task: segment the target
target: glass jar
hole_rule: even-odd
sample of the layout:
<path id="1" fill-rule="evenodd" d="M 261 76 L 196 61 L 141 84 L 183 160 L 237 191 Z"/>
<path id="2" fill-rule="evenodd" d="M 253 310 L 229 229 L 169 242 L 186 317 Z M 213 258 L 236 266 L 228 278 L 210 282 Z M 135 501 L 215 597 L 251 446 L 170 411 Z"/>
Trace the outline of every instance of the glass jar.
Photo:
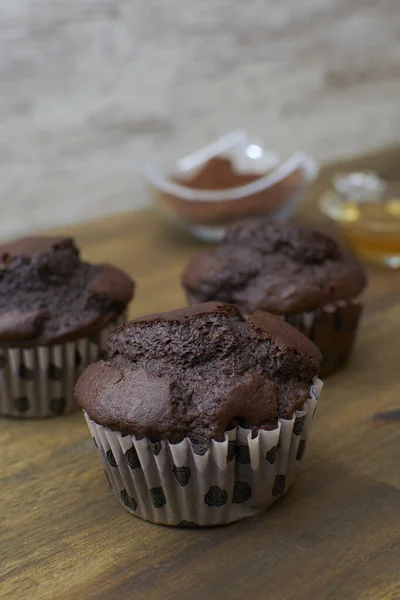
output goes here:
<path id="1" fill-rule="evenodd" d="M 374 171 L 362 171 L 335 175 L 332 182 L 332 188 L 323 195 L 320 202 L 321 211 L 337 224 L 345 240 L 354 251 L 362 258 L 395 269 L 400 268 L 400 182 L 389 182 L 382 179 Z"/>

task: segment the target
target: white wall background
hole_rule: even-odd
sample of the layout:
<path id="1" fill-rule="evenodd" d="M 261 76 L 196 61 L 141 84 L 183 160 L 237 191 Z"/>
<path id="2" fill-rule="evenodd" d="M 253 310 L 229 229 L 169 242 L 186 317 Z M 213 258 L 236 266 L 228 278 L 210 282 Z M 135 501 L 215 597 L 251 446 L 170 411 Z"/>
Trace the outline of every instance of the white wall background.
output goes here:
<path id="1" fill-rule="evenodd" d="M 293 149 L 304 149 L 322 161 L 400 141 L 400 0 L 227 0 L 33 0 L 0 0 L 0 237 L 91 218 L 144 205 L 148 201 L 132 163 L 142 157 L 175 158 L 240 125 L 266 139 L 271 146 L 287 153 Z"/>

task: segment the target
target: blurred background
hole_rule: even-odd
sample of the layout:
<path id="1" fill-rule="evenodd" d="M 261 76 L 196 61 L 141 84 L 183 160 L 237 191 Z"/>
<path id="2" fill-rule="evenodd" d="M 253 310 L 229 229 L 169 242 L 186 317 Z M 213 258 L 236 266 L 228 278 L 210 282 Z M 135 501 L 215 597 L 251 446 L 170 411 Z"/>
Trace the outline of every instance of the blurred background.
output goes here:
<path id="1" fill-rule="evenodd" d="M 134 164 L 145 157 L 160 161 L 177 158 L 240 126 L 262 138 L 272 148 L 287 154 L 300 149 L 323 161 L 398 143 L 400 128 L 400 0 L 265 0 L 192 2 L 185 0 L 4 0 L 0 4 L 0 237 L 8 237 L 28 231 L 95 218 L 143 206 L 149 201 Z"/>

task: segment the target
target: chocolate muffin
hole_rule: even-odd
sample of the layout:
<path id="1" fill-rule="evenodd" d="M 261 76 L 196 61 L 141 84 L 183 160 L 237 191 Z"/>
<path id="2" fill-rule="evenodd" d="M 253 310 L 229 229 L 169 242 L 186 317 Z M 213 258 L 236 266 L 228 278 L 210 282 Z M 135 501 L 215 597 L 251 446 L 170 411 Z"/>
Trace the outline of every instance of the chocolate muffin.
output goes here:
<path id="1" fill-rule="evenodd" d="M 290 325 L 263 311 L 257 311 L 246 321 L 234 305 L 207 303 L 162 314 L 149 315 L 122 325 L 111 333 L 108 340 L 108 360 L 92 364 L 82 374 L 75 388 L 76 400 L 84 409 L 90 430 L 101 453 L 112 487 L 124 505 L 140 517 L 157 522 L 171 524 L 189 521 L 202 525 L 228 522 L 254 514 L 266 507 L 287 488 L 302 451 L 320 387 L 315 381 L 322 356 L 314 344 Z M 218 488 L 225 499 L 221 512 L 206 509 L 214 506 L 212 487 Z M 235 485 L 255 490 L 242 501 L 235 501 Z M 162 489 L 164 501 L 157 508 L 152 500 L 152 488 Z M 285 484 L 275 494 L 276 477 Z M 313 385 L 314 398 L 309 395 Z"/>
<path id="2" fill-rule="evenodd" d="M 327 374 L 335 370 L 346 362 L 351 351 L 362 308 L 359 297 L 366 284 L 366 276 L 362 266 L 343 249 L 335 240 L 320 232 L 307 228 L 261 219 L 247 219 L 229 228 L 222 243 L 214 250 L 197 254 L 188 263 L 182 277 L 182 282 L 192 303 L 203 302 L 211 300 L 236 303 L 245 316 L 258 309 L 268 311 L 282 317 L 309 337 L 320 347 L 323 355 L 322 374 Z"/>
<path id="3" fill-rule="evenodd" d="M 124 319 L 124 314 L 133 294 L 134 284 L 128 276 L 116 268 L 108 265 L 91 265 L 81 260 L 78 249 L 71 238 L 53 237 L 31 237 L 0 245 L 0 410 L 2 415 L 21 416 L 49 416 L 74 409 L 73 387 L 77 374 L 92 360 L 97 360 L 100 354 L 110 327 Z"/>

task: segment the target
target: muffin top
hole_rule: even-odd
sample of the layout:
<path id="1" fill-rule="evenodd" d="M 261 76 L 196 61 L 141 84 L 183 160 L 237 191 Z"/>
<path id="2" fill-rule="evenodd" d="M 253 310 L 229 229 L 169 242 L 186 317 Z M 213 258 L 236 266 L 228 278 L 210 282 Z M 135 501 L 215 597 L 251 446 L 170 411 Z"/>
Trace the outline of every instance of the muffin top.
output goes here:
<path id="1" fill-rule="evenodd" d="M 310 385 L 319 368 L 321 356 L 315 345 L 302 334 L 280 319 L 259 310 L 246 322 L 235 305 L 206 303 L 166 313 L 150 315 L 127 323 L 113 330 L 109 337 L 107 361 L 100 361 L 89 366 L 80 377 L 75 389 L 76 400 L 94 421 L 115 430 L 133 434 L 139 438 L 166 439 L 174 444 L 187 437 L 196 442 L 223 439 L 224 432 L 238 424 L 252 429 L 255 434 L 260 428 L 271 429 L 277 426 L 279 417 L 290 418 L 296 409 L 300 409 L 310 393 Z"/>
<path id="2" fill-rule="evenodd" d="M 223 242 L 214 250 L 197 254 L 188 263 L 182 277 L 183 286 L 196 301 L 201 302 L 212 300 L 236 303 L 246 315 L 260 308 L 278 314 L 311 311 L 341 300 L 354 299 L 366 286 L 366 276 L 362 266 L 346 252 L 335 240 L 320 232 L 311 229 L 273 221 L 266 218 L 244 220 L 228 228 Z"/>
<path id="3" fill-rule="evenodd" d="M 91 265 L 80 260 L 79 251 L 72 238 L 54 237 L 31 237 L 0 245 L 0 343 L 7 345 L 23 346 L 58 343 L 86 336 L 98 331 L 123 311 L 133 295 L 134 283 L 126 274 L 114 267 L 107 265 Z"/>

